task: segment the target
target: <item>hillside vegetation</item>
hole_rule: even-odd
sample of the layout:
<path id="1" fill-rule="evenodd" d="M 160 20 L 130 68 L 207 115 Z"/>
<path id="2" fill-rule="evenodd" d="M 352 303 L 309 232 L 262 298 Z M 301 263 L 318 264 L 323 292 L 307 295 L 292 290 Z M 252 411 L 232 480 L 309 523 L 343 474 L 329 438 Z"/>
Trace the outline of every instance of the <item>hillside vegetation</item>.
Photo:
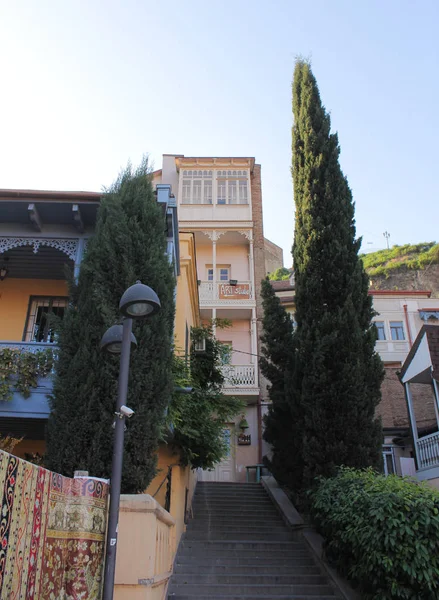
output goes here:
<path id="1" fill-rule="evenodd" d="M 371 277 L 388 277 L 400 271 L 415 270 L 423 270 L 434 264 L 439 264 L 439 245 L 435 242 L 413 244 L 407 244 L 400 246 L 396 245 L 389 249 L 382 250 L 368 254 L 360 255 L 367 273 Z"/>

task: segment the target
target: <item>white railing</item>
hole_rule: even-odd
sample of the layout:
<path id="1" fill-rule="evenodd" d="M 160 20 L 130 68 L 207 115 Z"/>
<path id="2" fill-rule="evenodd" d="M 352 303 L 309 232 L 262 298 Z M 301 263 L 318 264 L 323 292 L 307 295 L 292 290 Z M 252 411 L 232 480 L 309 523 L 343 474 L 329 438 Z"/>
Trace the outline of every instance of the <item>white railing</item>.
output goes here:
<path id="1" fill-rule="evenodd" d="M 253 288 L 251 281 L 239 281 L 236 285 L 232 285 L 228 282 L 223 282 L 201 281 L 199 285 L 199 298 L 201 304 L 206 304 L 219 302 L 221 304 L 229 304 L 249 302 L 254 299 Z"/>
<path id="2" fill-rule="evenodd" d="M 225 378 L 224 387 L 256 386 L 255 371 L 255 365 L 228 365 L 221 368 Z"/>
<path id="3" fill-rule="evenodd" d="M 439 431 L 418 439 L 417 442 L 419 465 L 419 469 L 435 466 L 439 466 Z"/>

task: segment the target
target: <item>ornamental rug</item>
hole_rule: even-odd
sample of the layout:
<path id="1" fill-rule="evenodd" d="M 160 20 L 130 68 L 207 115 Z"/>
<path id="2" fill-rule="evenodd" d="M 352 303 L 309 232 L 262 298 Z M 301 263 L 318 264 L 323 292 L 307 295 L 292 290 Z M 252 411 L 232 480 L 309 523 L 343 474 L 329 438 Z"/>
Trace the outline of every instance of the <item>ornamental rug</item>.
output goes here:
<path id="1" fill-rule="evenodd" d="M 0 600 L 99 600 L 101 596 L 107 515 L 108 484 L 101 480 L 90 478 L 69 479 L 6 453 L 0 450 Z"/>

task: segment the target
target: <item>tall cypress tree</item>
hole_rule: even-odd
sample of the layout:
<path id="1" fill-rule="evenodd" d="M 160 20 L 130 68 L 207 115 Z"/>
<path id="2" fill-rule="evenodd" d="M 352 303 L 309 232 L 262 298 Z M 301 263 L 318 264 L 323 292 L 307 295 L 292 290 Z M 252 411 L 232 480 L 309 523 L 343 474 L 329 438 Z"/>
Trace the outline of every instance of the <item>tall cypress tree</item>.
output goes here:
<path id="1" fill-rule="evenodd" d="M 337 134 L 330 132 L 330 118 L 322 104 L 316 80 L 307 61 L 297 60 L 293 83 L 293 173 L 296 216 L 293 253 L 296 288 L 297 349 L 295 383 L 303 415 L 304 485 L 309 486 L 316 475 L 330 475 L 338 464 L 359 467 L 380 465 L 381 427 L 374 414 L 380 399 L 380 386 L 383 375 L 382 363 L 374 349 L 375 334 L 371 324 L 373 312 L 371 299 L 368 295 L 368 280 L 358 256 L 361 240 L 356 238 L 353 201 L 351 191 L 339 165 L 339 147 Z"/>
<path id="2" fill-rule="evenodd" d="M 269 380 L 268 392 L 271 404 L 264 420 L 265 427 L 263 437 L 271 446 L 271 458 L 265 457 L 266 463 L 277 480 L 291 488 L 297 487 L 297 483 L 301 476 L 302 465 L 301 450 L 301 425 L 300 414 L 295 403 L 295 396 L 292 392 L 292 376 L 294 361 L 293 323 L 290 316 L 281 304 L 268 278 L 262 281 L 261 294 L 264 313 L 262 324 L 263 328 L 261 355 L 259 362 L 262 374 Z"/>
<path id="3" fill-rule="evenodd" d="M 134 322 L 133 330 L 138 342 L 137 350 L 132 351 L 128 391 L 128 404 L 136 412 L 126 426 L 122 488 L 125 493 L 143 492 L 155 473 L 156 450 L 166 407 L 172 391 L 172 337 L 174 317 L 174 275 L 166 253 L 165 225 L 162 208 L 157 204 L 146 161 L 134 173 L 129 166 L 101 199 L 95 235 L 90 241 L 82 264 L 77 285 L 72 285 L 70 305 L 60 327 L 60 352 L 54 386 L 48 430 L 47 460 L 49 468 L 71 477 L 75 469 L 86 469 L 94 476 L 109 477 L 111 473 L 114 416 L 120 358 L 101 352 L 100 340 L 107 328 L 120 320 L 118 305 L 123 292 L 138 279 L 153 288 L 161 300 L 161 310 L 152 317 Z"/>

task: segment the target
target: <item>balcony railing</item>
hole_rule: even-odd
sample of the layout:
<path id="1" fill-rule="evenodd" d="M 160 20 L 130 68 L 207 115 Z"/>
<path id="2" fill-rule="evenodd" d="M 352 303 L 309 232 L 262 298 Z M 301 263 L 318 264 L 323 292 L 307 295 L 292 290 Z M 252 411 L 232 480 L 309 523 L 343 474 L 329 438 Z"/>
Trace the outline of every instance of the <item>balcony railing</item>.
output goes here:
<path id="1" fill-rule="evenodd" d="M 225 388 L 236 387 L 247 387 L 256 385 L 255 370 L 255 365 L 228 365 L 221 368 L 225 379 L 224 386 Z"/>
<path id="2" fill-rule="evenodd" d="M 239 281 L 236 285 L 232 285 L 228 282 L 223 282 L 201 281 L 199 287 L 199 296 L 201 304 L 208 304 L 213 303 L 228 304 L 243 303 L 248 302 L 254 299 L 253 287 L 251 281 Z"/>
<path id="3" fill-rule="evenodd" d="M 439 432 L 435 432 L 435 433 L 425 436 L 417 440 L 418 453 L 419 463 L 419 469 L 421 469 L 439 465 Z"/>
<path id="4" fill-rule="evenodd" d="M 52 343 L 34 342 L 22 342 L 4 341 L 0 341 L 0 351 L 5 348 L 8 348 L 12 350 L 18 350 L 24 352 L 35 353 L 39 351 L 43 351 L 49 349 L 53 351 L 56 356 L 58 350 L 58 346 Z"/>

